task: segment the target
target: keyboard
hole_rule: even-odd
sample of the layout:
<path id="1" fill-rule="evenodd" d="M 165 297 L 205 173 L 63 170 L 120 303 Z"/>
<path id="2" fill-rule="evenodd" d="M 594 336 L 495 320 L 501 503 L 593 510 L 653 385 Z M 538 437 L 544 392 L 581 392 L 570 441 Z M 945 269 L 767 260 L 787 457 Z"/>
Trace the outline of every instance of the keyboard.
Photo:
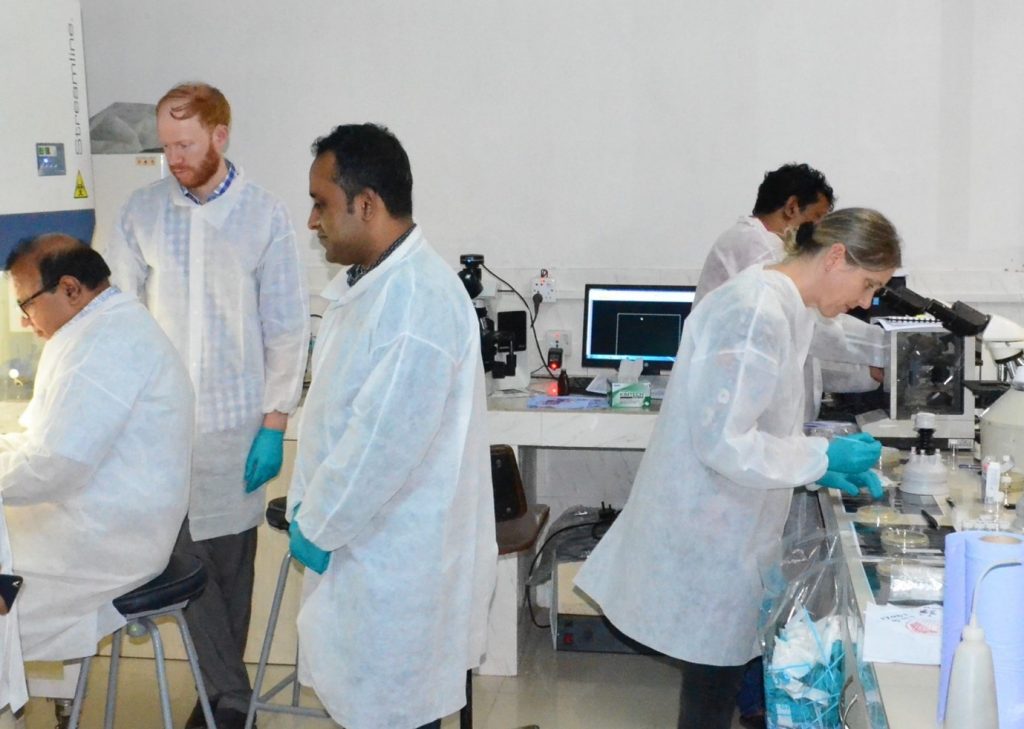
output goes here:
<path id="1" fill-rule="evenodd" d="M 590 376 L 568 376 L 569 386 L 569 393 L 576 395 L 600 395 L 600 393 L 594 393 L 587 391 L 587 387 L 594 378 Z"/>

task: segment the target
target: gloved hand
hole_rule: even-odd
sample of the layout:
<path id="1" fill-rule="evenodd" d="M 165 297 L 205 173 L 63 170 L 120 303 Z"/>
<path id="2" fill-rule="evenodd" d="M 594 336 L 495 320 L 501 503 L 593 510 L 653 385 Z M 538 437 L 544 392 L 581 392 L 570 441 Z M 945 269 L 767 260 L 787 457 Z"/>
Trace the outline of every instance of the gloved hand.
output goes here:
<path id="1" fill-rule="evenodd" d="M 858 433 L 849 434 L 841 437 L 844 437 L 870 444 L 880 443 L 876 438 L 869 433 L 863 432 L 856 432 Z"/>
<path id="2" fill-rule="evenodd" d="M 828 462 L 827 470 L 850 474 L 864 472 L 876 465 L 881 455 L 881 444 L 868 434 L 856 434 L 848 436 L 837 436 L 830 441 L 827 452 Z"/>
<path id="3" fill-rule="evenodd" d="M 262 427 L 256 436 L 249 451 L 245 469 L 245 492 L 250 493 L 255 491 L 280 472 L 283 459 L 283 431 L 270 429 Z"/>
<path id="4" fill-rule="evenodd" d="M 848 475 L 848 480 L 861 488 L 867 489 L 871 496 L 876 500 L 884 497 L 884 489 L 880 477 L 873 470 L 868 470 L 861 473 Z"/>
<path id="5" fill-rule="evenodd" d="M 859 496 L 859 487 L 851 481 L 849 475 L 835 471 L 829 470 L 819 479 L 817 483 L 822 486 L 839 490 L 852 496 Z"/>
<path id="6" fill-rule="evenodd" d="M 323 574 L 327 567 L 330 559 L 330 553 L 321 549 L 304 537 L 298 524 L 293 518 L 298 512 L 297 508 L 289 527 L 289 542 L 291 555 L 308 568 L 319 574 Z"/>

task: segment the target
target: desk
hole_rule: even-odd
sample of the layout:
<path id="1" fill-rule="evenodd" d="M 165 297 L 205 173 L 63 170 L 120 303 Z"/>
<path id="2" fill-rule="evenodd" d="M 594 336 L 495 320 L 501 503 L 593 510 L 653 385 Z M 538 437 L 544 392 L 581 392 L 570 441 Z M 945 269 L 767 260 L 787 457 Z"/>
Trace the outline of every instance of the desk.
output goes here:
<path id="1" fill-rule="evenodd" d="M 528 502 L 537 503 L 537 449 L 546 448 L 604 450 L 644 450 L 649 442 L 659 409 L 658 401 L 652 409 L 634 409 L 571 411 L 527 408 L 527 397 L 490 397 L 488 401 L 488 425 L 490 442 L 497 444 L 508 444 L 515 449 Z M 488 654 L 479 672 L 486 675 L 517 675 L 518 657 L 524 637 L 529 629 L 529 616 L 522 603 L 527 573 L 535 551 L 499 557 L 497 587 L 488 623 Z M 552 509 L 552 516 L 557 518 L 559 506 Z"/>

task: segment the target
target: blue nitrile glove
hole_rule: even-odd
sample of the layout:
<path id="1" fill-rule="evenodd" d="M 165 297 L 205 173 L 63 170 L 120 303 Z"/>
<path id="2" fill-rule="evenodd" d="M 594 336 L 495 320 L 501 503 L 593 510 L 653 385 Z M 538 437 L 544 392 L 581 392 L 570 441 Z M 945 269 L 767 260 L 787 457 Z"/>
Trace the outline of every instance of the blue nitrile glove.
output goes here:
<path id="1" fill-rule="evenodd" d="M 283 457 L 283 431 L 261 427 L 253 442 L 248 455 L 244 476 L 246 493 L 251 493 L 259 488 L 279 473 L 282 465 Z"/>
<path id="2" fill-rule="evenodd" d="M 848 474 L 838 472 L 829 470 L 816 482 L 822 486 L 839 490 L 852 496 L 857 496 L 860 492 L 858 486 L 851 481 Z"/>
<path id="3" fill-rule="evenodd" d="M 879 443 L 876 438 L 869 433 L 863 432 L 856 432 L 858 433 L 849 434 L 844 437 L 870 444 Z"/>
<path id="4" fill-rule="evenodd" d="M 291 555 L 308 568 L 319 574 L 323 574 L 327 567 L 330 559 L 330 553 L 321 549 L 304 537 L 298 524 L 294 517 L 289 527 L 289 542 Z"/>
<path id="5" fill-rule="evenodd" d="M 862 439 L 851 436 L 837 436 L 830 441 L 827 451 L 828 462 L 827 471 L 834 471 L 848 474 L 861 473 L 876 465 L 881 455 L 881 444 L 872 438 L 872 442 L 866 442 Z"/>
<path id="6" fill-rule="evenodd" d="M 872 469 L 861 473 L 848 475 L 848 479 L 859 487 L 868 490 L 873 499 L 881 499 L 884 495 L 884 489 L 880 477 Z"/>

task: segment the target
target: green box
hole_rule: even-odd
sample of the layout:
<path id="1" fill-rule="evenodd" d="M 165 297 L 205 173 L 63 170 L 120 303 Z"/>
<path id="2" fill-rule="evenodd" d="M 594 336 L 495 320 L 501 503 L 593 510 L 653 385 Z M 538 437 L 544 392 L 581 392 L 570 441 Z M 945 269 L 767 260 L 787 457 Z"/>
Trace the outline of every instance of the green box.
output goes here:
<path id="1" fill-rule="evenodd" d="M 607 394 L 610 407 L 615 408 L 651 408 L 651 383 L 643 381 L 634 383 L 627 383 L 609 382 L 609 388 Z"/>

